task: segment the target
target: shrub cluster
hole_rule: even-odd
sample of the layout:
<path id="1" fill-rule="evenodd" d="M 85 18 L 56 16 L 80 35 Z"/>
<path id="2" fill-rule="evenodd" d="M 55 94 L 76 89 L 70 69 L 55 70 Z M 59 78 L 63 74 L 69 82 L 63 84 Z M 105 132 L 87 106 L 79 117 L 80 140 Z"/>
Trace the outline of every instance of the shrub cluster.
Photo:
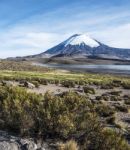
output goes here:
<path id="1" fill-rule="evenodd" d="M 108 117 L 112 116 L 115 112 L 114 109 L 107 105 L 101 104 L 100 104 L 95 107 L 97 108 L 95 108 L 97 113 L 102 117 Z"/>
<path id="2" fill-rule="evenodd" d="M 84 86 L 83 89 L 85 93 L 90 94 L 95 94 L 96 93 L 94 88 L 86 86 Z"/>
<path id="3" fill-rule="evenodd" d="M 130 149 L 127 143 L 122 136 L 113 131 L 104 131 L 104 127 L 103 127 L 97 114 L 98 113 L 104 116 L 109 116 L 114 113 L 107 108 L 103 108 L 103 110 L 98 107 L 97 110 L 101 110 L 96 112 L 94 106 L 88 100 L 85 96 L 79 95 L 74 92 L 67 92 L 57 96 L 47 92 L 44 96 L 26 92 L 25 88 L 2 86 L 0 86 L 0 129 L 9 131 L 25 136 L 35 136 L 47 138 L 59 138 L 65 141 L 73 138 L 77 142 L 80 148 L 78 148 L 83 150 L 90 149 L 98 150 L 102 149 L 106 150 L 109 149 L 117 150 L 115 149 L 126 150 Z M 76 143 L 68 142 L 65 145 L 66 148 L 77 147 Z"/>
<path id="4" fill-rule="evenodd" d="M 75 82 L 70 80 L 66 80 L 66 81 L 61 82 L 62 86 L 69 88 L 74 88 L 75 86 Z"/>

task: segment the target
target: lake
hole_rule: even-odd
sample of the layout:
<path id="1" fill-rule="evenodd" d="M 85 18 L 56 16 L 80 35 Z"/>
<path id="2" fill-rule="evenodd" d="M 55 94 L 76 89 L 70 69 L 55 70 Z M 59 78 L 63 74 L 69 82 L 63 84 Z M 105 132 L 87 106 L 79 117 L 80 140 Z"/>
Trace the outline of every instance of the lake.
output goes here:
<path id="1" fill-rule="evenodd" d="M 130 65 L 79 65 L 75 64 L 77 65 L 73 64 L 47 64 L 35 63 L 33 64 L 45 67 L 60 69 L 63 69 L 75 71 L 81 71 L 79 72 L 84 71 L 88 72 L 103 73 L 108 73 L 121 74 L 125 74 L 130 75 Z"/>

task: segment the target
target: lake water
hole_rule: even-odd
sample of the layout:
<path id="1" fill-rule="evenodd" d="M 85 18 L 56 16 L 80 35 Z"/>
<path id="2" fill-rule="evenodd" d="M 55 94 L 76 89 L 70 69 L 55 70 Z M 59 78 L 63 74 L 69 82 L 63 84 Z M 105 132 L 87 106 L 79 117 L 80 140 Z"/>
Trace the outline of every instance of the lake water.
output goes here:
<path id="1" fill-rule="evenodd" d="M 47 64 L 35 63 L 35 65 L 36 65 L 52 68 L 61 69 L 65 69 L 75 71 L 82 71 L 95 72 L 99 73 L 97 72 L 101 73 L 100 72 L 104 73 L 108 73 L 123 74 L 129 74 L 130 76 L 130 65 L 78 65 L 72 64 L 74 65 L 70 64 Z"/>

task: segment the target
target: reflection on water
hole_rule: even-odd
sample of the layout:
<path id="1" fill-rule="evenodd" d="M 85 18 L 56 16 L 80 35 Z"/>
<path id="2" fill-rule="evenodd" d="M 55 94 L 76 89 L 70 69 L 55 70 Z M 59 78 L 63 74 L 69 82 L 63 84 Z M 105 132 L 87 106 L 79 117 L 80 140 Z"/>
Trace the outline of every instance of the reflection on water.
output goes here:
<path id="1" fill-rule="evenodd" d="M 43 66 L 45 67 L 56 68 L 63 69 L 74 70 L 78 70 L 82 71 L 83 69 L 83 71 L 87 70 L 85 71 L 97 72 L 116 73 L 130 74 L 130 65 L 79 65 L 63 64 L 47 64 L 35 63 L 35 65 Z"/>

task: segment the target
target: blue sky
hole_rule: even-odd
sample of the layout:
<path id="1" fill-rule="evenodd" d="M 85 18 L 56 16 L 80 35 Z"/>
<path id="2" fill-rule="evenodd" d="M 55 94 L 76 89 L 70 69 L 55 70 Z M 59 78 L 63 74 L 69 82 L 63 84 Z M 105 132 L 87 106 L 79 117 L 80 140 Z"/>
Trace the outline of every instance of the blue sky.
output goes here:
<path id="1" fill-rule="evenodd" d="M 21 56 L 40 53 L 55 45 L 64 40 L 73 34 L 80 33 L 87 34 L 106 44 L 116 47 L 130 48 L 130 0 L 0 0 L 0 58 L 15 56 Z"/>

